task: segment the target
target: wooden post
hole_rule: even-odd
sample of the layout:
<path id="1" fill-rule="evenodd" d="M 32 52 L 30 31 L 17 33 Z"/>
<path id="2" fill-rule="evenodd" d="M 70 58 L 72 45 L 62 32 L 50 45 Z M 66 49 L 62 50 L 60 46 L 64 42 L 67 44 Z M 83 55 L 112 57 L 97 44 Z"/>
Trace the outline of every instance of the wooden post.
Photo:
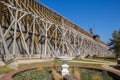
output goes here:
<path id="1" fill-rule="evenodd" d="M 13 47 L 13 55 L 15 55 L 16 43 L 16 35 L 17 27 L 17 23 L 18 11 L 16 11 L 15 19 L 14 30 L 14 34 Z"/>
<path id="2" fill-rule="evenodd" d="M 9 52 L 8 47 L 4 38 L 1 26 L 0 24 L 0 33 L 2 40 L 3 46 L 5 50 L 6 56 L 6 61 L 10 60 L 12 57 L 10 57 L 10 53 Z"/>

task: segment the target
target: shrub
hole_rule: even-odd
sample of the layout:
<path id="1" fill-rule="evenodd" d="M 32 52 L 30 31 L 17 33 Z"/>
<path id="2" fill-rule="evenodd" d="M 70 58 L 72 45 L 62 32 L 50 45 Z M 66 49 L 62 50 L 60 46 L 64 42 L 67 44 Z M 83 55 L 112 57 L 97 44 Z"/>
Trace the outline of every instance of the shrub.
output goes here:
<path id="1" fill-rule="evenodd" d="M 93 78 L 92 76 L 93 80 L 102 80 L 99 74 L 95 74 L 94 76 L 93 74 Z"/>
<path id="2" fill-rule="evenodd" d="M 80 80 L 80 73 L 78 69 L 75 69 L 73 75 L 77 80 Z"/>
<path id="3" fill-rule="evenodd" d="M 78 80 L 80 80 L 80 73 L 77 71 L 75 71 L 73 75 L 74 75 L 74 77 Z"/>
<path id="4" fill-rule="evenodd" d="M 41 67 L 38 67 L 36 70 L 39 72 L 43 72 L 45 70 Z"/>
<path id="5" fill-rule="evenodd" d="M 52 69 L 52 73 L 54 80 L 61 80 L 62 78 L 62 76 L 54 69 Z"/>

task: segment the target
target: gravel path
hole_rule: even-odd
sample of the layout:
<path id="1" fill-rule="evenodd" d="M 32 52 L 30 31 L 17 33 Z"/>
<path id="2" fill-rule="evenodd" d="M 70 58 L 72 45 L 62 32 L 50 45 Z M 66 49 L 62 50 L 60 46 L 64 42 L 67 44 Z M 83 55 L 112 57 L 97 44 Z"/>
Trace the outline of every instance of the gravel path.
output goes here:
<path id="1" fill-rule="evenodd" d="M 19 64 L 27 64 L 31 63 L 40 62 L 52 61 L 54 59 L 20 59 L 22 60 L 17 60 L 15 61 Z M 4 66 L 5 65 L 0 59 L 0 66 Z"/>

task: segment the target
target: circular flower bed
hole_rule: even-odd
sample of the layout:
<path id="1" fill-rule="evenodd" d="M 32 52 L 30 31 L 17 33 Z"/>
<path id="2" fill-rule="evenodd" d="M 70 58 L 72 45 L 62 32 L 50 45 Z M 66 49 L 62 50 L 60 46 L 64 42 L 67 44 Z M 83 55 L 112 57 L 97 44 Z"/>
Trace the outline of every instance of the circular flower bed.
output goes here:
<path id="1" fill-rule="evenodd" d="M 61 67 L 40 67 L 36 68 L 33 68 L 24 70 L 20 70 L 18 71 L 9 73 L 2 78 L 2 80 L 63 80 L 63 79 L 67 77 L 65 76 L 61 76 Z M 120 74 L 106 70 L 98 69 L 87 67 L 73 67 L 69 68 L 69 70 L 70 76 L 72 76 L 74 79 L 79 80 L 120 80 Z M 70 80 L 68 79 L 69 77 L 66 79 Z"/>

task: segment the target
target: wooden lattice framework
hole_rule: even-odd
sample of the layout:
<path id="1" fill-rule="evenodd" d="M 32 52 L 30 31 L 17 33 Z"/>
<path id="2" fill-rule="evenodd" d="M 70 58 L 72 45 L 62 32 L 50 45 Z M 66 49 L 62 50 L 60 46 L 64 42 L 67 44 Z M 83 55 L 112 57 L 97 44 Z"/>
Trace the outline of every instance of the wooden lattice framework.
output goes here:
<path id="1" fill-rule="evenodd" d="M 21 58 L 48 58 L 55 57 L 59 55 L 67 55 L 72 56 L 85 55 L 89 54 L 90 55 L 104 55 L 108 53 L 107 47 L 103 42 L 94 40 L 92 35 L 88 33 L 74 24 L 73 24 L 61 16 L 59 15 L 47 8 L 37 2 L 33 0 L 0 0 L 0 33 L 1 41 L 1 54 L 3 54 L 5 55 L 5 59 L 8 60 L 12 58 L 20 59 Z"/>

